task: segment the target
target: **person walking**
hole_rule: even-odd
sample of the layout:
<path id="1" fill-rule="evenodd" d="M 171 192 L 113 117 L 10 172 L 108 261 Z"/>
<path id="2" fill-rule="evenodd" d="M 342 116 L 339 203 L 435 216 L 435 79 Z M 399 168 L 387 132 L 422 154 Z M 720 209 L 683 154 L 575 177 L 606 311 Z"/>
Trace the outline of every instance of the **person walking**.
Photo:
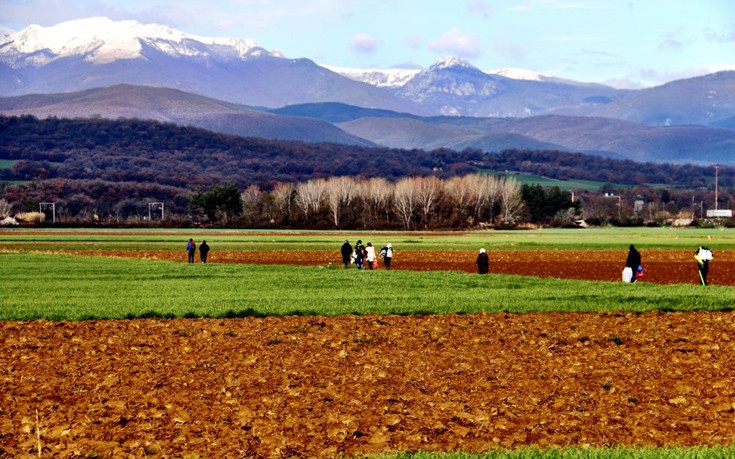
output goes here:
<path id="1" fill-rule="evenodd" d="M 360 270 L 363 269 L 364 262 L 366 255 L 366 249 L 361 240 L 357 240 L 354 250 L 355 254 L 355 260 L 356 268 Z"/>
<path id="2" fill-rule="evenodd" d="M 391 262 L 394 255 L 394 251 L 390 242 L 386 246 L 381 249 L 380 254 L 383 259 L 384 265 L 387 271 L 391 269 Z"/>
<path id="3" fill-rule="evenodd" d="M 641 258 L 640 254 L 632 243 L 629 247 L 629 252 L 626 260 L 625 267 L 631 269 L 631 274 L 630 283 L 635 283 L 638 273 L 642 271 Z"/>
<path id="4" fill-rule="evenodd" d="M 704 286 L 708 285 L 707 282 L 707 277 L 709 269 L 709 263 L 713 258 L 713 254 L 709 248 L 700 246 L 695 253 L 694 257 L 697 262 L 698 266 L 698 272 L 700 280 L 701 285 Z"/>
<path id="5" fill-rule="evenodd" d="M 349 268 L 350 260 L 353 250 L 352 246 L 350 245 L 348 240 L 345 240 L 341 248 L 341 253 L 342 259 L 344 266 L 345 269 Z"/>
<path id="6" fill-rule="evenodd" d="M 190 238 L 187 244 L 186 249 L 188 253 L 188 263 L 194 263 L 195 254 L 196 250 L 196 245 L 194 241 Z"/>
<path id="7" fill-rule="evenodd" d="M 199 249 L 201 261 L 203 264 L 207 264 L 207 259 L 208 253 L 210 249 L 209 245 L 206 242 L 206 240 L 203 240 L 201 245 Z"/>
<path id="8" fill-rule="evenodd" d="M 375 251 L 375 249 L 372 245 L 371 242 L 368 242 L 365 251 L 366 249 L 366 261 L 367 259 L 369 269 L 373 269 L 377 268 L 377 259 Z"/>
<path id="9" fill-rule="evenodd" d="M 477 257 L 476 264 L 477 264 L 478 274 L 489 274 L 489 257 L 484 248 L 481 248 Z"/>

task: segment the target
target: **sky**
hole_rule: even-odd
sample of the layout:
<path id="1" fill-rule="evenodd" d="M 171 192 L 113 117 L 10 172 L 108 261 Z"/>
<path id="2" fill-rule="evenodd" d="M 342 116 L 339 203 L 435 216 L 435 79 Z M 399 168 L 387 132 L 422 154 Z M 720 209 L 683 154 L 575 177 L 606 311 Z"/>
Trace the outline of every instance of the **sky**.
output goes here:
<path id="1" fill-rule="evenodd" d="M 0 33 L 18 31 L 32 24 L 51 26 L 67 20 L 105 15 L 112 20 L 134 19 L 142 23 L 163 24 L 195 35 L 252 39 L 269 51 L 279 51 L 289 58 L 309 58 L 320 64 L 347 68 L 426 68 L 446 56 L 460 56 L 484 71 L 505 68 L 519 68 L 584 82 L 604 83 L 621 88 L 651 87 L 675 80 L 735 68 L 735 1 L 726 0 L 346 0 L 76 0 L 0 0 Z"/>

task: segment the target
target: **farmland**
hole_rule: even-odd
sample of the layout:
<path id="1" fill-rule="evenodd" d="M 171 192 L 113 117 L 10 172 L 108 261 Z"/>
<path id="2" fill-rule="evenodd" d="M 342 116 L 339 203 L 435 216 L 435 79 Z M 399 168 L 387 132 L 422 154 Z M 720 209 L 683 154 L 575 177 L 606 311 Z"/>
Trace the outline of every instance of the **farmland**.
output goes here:
<path id="1" fill-rule="evenodd" d="M 4 455 L 71 457 L 347 457 L 413 451 L 528 454 L 527 446 L 575 457 L 728 457 L 735 427 L 733 289 L 735 231 L 723 230 L 617 229 L 613 230 L 444 233 L 326 233 L 219 231 L 24 230 L 0 230 L 0 433 Z M 379 246 L 390 240 L 397 249 L 394 270 L 360 271 L 340 267 L 339 244 L 359 238 Z M 631 241 L 641 250 L 645 272 L 643 282 L 628 286 L 617 279 Z M 709 288 L 697 286 L 692 250 L 706 242 L 715 252 Z M 210 264 L 188 264 L 182 247 L 188 237 L 211 244 Z M 490 249 L 491 275 L 472 274 L 478 246 Z"/>

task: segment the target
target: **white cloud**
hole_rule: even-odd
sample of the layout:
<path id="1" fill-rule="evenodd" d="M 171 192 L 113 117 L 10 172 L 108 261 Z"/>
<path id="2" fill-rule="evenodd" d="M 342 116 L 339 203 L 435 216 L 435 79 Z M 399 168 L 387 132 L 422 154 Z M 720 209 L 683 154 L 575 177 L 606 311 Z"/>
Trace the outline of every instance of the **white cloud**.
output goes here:
<path id="1" fill-rule="evenodd" d="M 356 52 L 360 53 L 369 54 L 374 53 L 378 49 L 381 44 L 380 40 L 368 34 L 362 33 L 357 33 L 352 39 L 350 45 L 351 49 Z"/>
<path id="2" fill-rule="evenodd" d="M 475 35 L 461 32 L 457 27 L 453 27 L 437 39 L 428 44 L 428 48 L 433 51 L 443 53 L 450 53 L 459 57 L 468 58 L 475 58 L 479 57 L 481 53 L 477 43 L 477 39 Z"/>

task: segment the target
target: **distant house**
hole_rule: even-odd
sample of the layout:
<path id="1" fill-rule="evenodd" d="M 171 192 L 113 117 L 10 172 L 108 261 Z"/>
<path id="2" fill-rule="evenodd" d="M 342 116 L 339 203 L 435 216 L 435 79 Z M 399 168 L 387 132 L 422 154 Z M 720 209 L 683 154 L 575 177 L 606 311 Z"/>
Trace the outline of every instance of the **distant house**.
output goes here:
<path id="1" fill-rule="evenodd" d="M 641 195 L 637 195 L 635 199 L 633 207 L 634 213 L 638 214 L 642 212 L 644 207 L 644 199 Z"/>
<path id="2" fill-rule="evenodd" d="M 733 214 L 731 209 L 710 209 L 706 211 L 706 214 L 708 218 L 732 218 Z"/>

